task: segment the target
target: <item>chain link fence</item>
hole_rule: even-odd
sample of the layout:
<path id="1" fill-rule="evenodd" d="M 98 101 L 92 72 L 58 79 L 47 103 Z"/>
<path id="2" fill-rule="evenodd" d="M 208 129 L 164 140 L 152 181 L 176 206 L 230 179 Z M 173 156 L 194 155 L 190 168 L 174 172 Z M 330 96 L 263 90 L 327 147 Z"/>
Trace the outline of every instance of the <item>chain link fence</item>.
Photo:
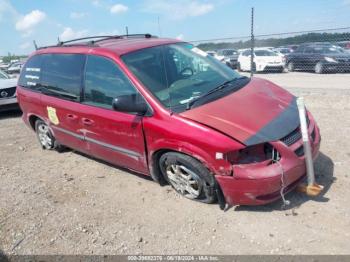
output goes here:
<path id="1" fill-rule="evenodd" d="M 311 72 L 319 74 L 328 73 L 350 73 L 350 27 L 341 28 L 308 31 L 296 32 L 291 32 L 275 34 L 270 34 L 250 36 L 192 41 L 197 47 L 207 52 L 232 68 L 241 71 L 245 71 L 254 73 L 265 72 Z"/>

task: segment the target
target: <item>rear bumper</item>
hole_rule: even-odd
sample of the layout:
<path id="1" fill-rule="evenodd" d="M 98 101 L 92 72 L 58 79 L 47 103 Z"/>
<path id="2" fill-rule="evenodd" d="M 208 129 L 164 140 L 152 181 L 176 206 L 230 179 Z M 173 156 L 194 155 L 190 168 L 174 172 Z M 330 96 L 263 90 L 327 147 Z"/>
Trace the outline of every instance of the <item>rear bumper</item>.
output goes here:
<path id="1" fill-rule="evenodd" d="M 217 175 L 216 178 L 224 194 L 226 202 L 230 205 L 261 205 L 276 201 L 281 198 L 280 191 L 282 186 L 281 179 L 282 171 L 284 175 L 284 194 L 294 189 L 306 176 L 305 156 L 298 157 L 295 153 L 294 149 L 300 147 L 301 141 L 296 142 L 291 148 L 278 141 L 270 143 L 281 153 L 282 157 L 278 164 L 262 164 L 240 165 L 234 167 L 233 176 L 227 176 Z M 312 149 L 313 159 L 317 158 L 319 152 L 320 142 L 320 135 L 317 127 L 315 124 L 315 135 L 314 140 L 312 143 Z"/>

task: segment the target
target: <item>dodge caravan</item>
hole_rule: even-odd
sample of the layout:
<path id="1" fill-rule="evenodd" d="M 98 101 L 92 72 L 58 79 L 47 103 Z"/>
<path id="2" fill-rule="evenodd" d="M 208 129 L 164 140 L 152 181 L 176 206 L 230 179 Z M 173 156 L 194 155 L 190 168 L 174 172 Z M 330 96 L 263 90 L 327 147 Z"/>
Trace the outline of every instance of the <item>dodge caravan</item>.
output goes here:
<path id="1" fill-rule="evenodd" d="M 266 80 L 244 77 L 191 44 L 177 40 L 160 38 L 147 35 L 136 35 L 87 38 L 59 43 L 55 46 L 40 48 L 32 54 L 23 67 L 17 88 L 18 100 L 23 113 L 23 120 L 35 132 L 43 149 L 60 149 L 64 146 L 116 165 L 150 176 L 160 184 L 169 184 L 181 195 L 200 202 L 211 203 L 218 200 L 220 204 L 259 205 L 275 201 L 294 188 L 305 177 L 306 169 L 296 98 L 284 89 Z M 320 144 L 320 132 L 312 116 L 308 111 L 307 118 L 313 158 L 317 156 Z"/>

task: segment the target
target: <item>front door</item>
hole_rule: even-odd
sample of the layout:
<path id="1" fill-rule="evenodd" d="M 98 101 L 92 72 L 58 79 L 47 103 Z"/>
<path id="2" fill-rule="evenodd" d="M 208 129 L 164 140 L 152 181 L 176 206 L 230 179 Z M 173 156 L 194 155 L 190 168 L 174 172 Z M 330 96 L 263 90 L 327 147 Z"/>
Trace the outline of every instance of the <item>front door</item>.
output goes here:
<path id="1" fill-rule="evenodd" d="M 129 168 L 144 173 L 148 173 L 143 132 L 143 117 L 138 115 L 114 111 L 112 107 L 113 99 L 120 95 L 133 94 L 138 94 L 138 92 L 125 75 L 113 61 L 107 58 L 99 56 L 88 55 L 85 70 L 85 79 L 83 97 L 84 110 L 81 114 L 82 131 L 84 134 L 90 153 L 96 157 L 111 163 Z"/>

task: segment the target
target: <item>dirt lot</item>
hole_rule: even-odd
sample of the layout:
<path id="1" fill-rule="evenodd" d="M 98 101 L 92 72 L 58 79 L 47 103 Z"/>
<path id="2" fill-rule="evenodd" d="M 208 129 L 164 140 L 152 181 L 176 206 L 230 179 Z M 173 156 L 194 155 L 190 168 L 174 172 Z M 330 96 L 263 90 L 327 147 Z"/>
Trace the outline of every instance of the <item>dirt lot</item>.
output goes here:
<path id="1" fill-rule="evenodd" d="M 350 163 L 350 75 L 318 75 L 303 73 L 291 74 L 262 74 L 258 76 L 270 79 L 284 86 L 297 95 L 303 95 L 309 108 L 321 127 L 322 139 L 321 154 L 315 165 L 318 181 L 326 187 L 323 195 L 312 199 L 294 191 L 286 196 L 293 204 L 286 210 L 281 210 L 281 202 L 259 207 L 233 207 L 224 213 L 217 205 L 208 205 L 195 202 L 179 197 L 169 186 L 161 187 L 147 178 L 110 166 L 74 152 L 61 153 L 42 151 L 39 147 L 33 132 L 24 126 L 18 113 L 0 113 L 0 249 L 9 254 L 199 254 L 350 254 L 350 189 L 349 167 Z"/>

